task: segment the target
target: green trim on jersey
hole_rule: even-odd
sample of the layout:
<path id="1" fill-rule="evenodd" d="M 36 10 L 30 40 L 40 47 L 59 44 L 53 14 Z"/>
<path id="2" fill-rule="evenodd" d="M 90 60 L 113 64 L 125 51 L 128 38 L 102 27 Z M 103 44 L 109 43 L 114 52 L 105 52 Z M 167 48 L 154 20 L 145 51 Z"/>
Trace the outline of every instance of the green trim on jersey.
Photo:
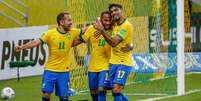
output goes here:
<path id="1" fill-rule="evenodd" d="M 64 33 L 58 30 L 60 29 L 56 28 L 59 33 L 62 34 L 67 34 L 65 33 Z"/>
<path id="2" fill-rule="evenodd" d="M 118 35 L 123 39 L 125 38 L 125 35 L 127 31 L 125 29 L 121 29 L 117 34 Z"/>

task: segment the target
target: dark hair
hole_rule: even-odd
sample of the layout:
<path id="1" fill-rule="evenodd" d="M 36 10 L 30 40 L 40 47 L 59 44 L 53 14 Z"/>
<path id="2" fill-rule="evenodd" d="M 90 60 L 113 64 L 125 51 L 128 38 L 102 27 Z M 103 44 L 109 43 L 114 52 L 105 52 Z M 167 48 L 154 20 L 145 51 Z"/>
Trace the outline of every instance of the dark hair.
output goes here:
<path id="1" fill-rule="evenodd" d="M 111 8 L 114 7 L 119 7 L 117 8 L 123 9 L 122 6 L 122 5 L 115 3 L 111 3 L 113 4 L 109 4 L 109 11 L 111 11 Z"/>
<path id="2" fill-rule="evenodd" d="M 101 13 L 101 17 L 105 14 L 107 14 L 111 16 L 111 13 L 107 10 L 102 12 Z"/>
<path id="3" fill-rule="evenodd" d="M 57 17 L 57 24 L 60 25 L 60 21 L 64 19 L 64 15 L 69 15 L 69 13 L 67 12 L 62 12 L 58 14 Z"/>

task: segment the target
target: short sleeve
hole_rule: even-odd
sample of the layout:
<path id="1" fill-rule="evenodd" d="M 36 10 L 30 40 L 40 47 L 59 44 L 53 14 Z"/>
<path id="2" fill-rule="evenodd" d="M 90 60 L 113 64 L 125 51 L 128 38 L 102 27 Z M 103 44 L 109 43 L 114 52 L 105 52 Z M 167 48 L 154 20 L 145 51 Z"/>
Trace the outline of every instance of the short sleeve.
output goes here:
<path id="1" fill-rule="evenodd" d="M 73 28 L 72 29 L 72 33 L 73 39 L 80 35 L 82 33 L 81 29 Z"/>
<path id="2" fill-rule="evenodd" d="M 87 42 L 92 34 L 94 33 L 94 32 L 93 28 L 94 30 L 93 26 L 90 26 L 82 36 L 81 34 L 81 39 L 85 42 Z"/>
<path id="3" fill-rule="evenodd" d="M 44 33 L 43 33 L 40 38 L 41 41 L 45 43 L 49 42 L 48 41 L 49 36 L 48 32 Z"/>

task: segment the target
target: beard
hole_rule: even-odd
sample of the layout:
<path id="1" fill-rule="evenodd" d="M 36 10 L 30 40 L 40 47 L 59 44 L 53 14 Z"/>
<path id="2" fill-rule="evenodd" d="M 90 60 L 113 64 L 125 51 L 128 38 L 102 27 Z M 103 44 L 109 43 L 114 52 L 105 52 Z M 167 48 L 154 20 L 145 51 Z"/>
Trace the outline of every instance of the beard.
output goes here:
<path id="1" fill-rule="evenodd" d="M 65 31 L 69 31 L 71 27 L 72 26 L 63 26 L 63 28 Z"/>

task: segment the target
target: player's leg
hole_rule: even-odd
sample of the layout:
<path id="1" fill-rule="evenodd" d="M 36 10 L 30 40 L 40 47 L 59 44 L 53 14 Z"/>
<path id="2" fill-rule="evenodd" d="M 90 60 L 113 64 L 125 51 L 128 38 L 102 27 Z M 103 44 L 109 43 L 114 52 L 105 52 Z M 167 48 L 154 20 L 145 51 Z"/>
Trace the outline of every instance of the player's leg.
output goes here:
<path id="1" fill-rule="evenodd" d="M 112 93 L 113 91 L 114 101 L 128 101 L 127 95 L 126 97 L 122 92 L 122 90 L 123 86 L 119 84 L 114 84 L 114 87 Z"/>
<path id="2" fill-rule="evenodd" d="M 42 86 L 42 90 L 41 88 L 43 94 L 42 95 L 42 101 L 50 101 L 50 97 L 52 92 L 53 92 L 55 83 L 56 82 L 56 78 L 54 72 L 49 71 L 45 70 L 43 74 Z"/>
<path id="3" fill-rule="evenodd" d="M 99 78 L 98 87 L 99 85 L 98 92 L 99 92 L 98 97 L 98 101 L 106 101 L 106 91 L 107 93 L 106 89 L 107 91 L 106 87 L 109 81 L 108 80 L 108 71 L 104 70 L 106 71 L 101 71 L 99 74 Z"/>
<path id="4" fill-rule="evenodd" d="M 115 83 L 114 85 L 114 81 L 117 69 L 118 69 L 118 65 L 114 64 L 109 64 L 109 82 L 111 89 L 112 87 L 112 94 L 114 98 L 114 101 L 119 101 L 117 100 L 121 101 L 121 97 L 119 91 L 117 92 L 118 91 L 113 91 L 113 90 L 117 89 L 118 85 L 117 87 Z"/>
<path id="5" fill-rule="evenodd" d="M 113 85 L 112 94 L 114 98 L 114 101 L 124 101 L 122 99 L 121 92 L 122 88 L 121 90 L 121 85 L 117 84 L 115 84 Z"/>
<path id="6" fill-rule="evenodd" d="M 117 68 L 117 66 L 113 64 L 109 64 L 109 70 L 108 74 L 109 78 L 109 84 L 111 84 L 107 87 L 112 88 L 113 88 L 113 83 L 115 76 Z"/>
<path id="7" fill-rule="evenodd" d="M 121 65 L 117 65 L 118 69 L 117 69 L 113 83 L 114 83 L 112 93 L 113 91 L 113 94 L 115 101 L 128 101 L 128 98 L 122 94 L 122 88 L 123 88 L 125 84 L 129 74 L 131 70 L 131 67 L 129 66 Z"/>
<path id="8" fill-rule="evenodd" d="M 88 78 L 89 82 L 88 80 L 89 85 L 90 93 L 93 101 L 98 101 L 98 76 L 99 72 L 88 72 Z"/>
<path id="9" fill-rule="evenodd" d="M 42 97 L 42 101 L 50 101 L 50 99 L 51 93 L 43 92 Z"/>
<path id="10" fill-rule="evenodd" d="M 60 73 L 56 73 L 58 74 L 57 78 L 56 87 L 55 85 L 56 89 L 56 92 L 54 93 L 58 96 L 59 96 L 60 101 L 68 101 L 68 95 L 69 85 L 68 85 L 70 80 L 69 76 L 69 72 L 62 72 Z"/>

